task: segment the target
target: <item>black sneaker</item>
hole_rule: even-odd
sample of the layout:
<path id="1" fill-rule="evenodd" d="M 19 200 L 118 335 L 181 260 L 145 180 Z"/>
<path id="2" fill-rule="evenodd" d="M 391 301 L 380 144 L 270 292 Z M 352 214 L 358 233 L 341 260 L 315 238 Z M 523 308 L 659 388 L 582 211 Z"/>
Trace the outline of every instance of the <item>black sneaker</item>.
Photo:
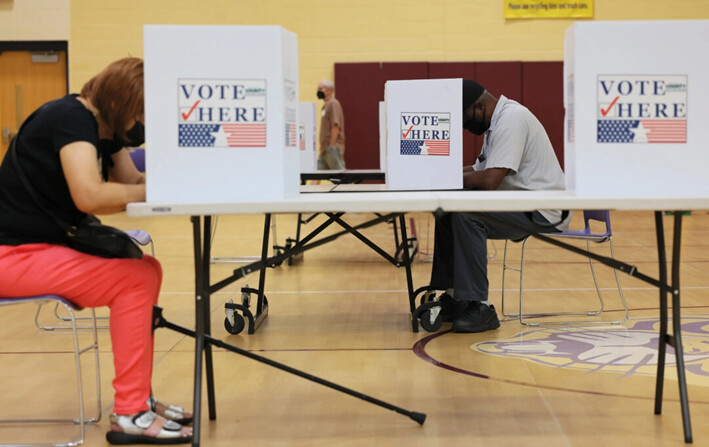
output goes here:
<path id="1" fill-rule="evenodd" d="M 443 322 L 453 322 L 455 318 L 463 312 L 464 312 L 467 307 L 468 303 L 464 301 L 456 300 L 446 293 L 444 293 L 439 297 L 439 301 L 441 304 L 441 313 L 440 313 Z"/>
<path id="2" fill-rule="evenodd" d="M 467 303 L 467 308 L 453 320 L 452 331 L 460 333 L 477 333 L 495 329 L 499 327 L 500 323 L 495 311 L 494 306 L 484 304 L 479 301 L 471 301 Z"/>

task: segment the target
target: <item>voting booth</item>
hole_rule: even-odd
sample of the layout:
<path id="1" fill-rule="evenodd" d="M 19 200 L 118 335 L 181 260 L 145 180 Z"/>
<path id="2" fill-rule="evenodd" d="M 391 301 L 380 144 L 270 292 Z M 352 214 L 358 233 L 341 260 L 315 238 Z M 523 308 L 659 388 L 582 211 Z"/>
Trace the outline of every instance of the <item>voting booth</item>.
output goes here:
<path id="1" fill-rule="evenodd" d="M 386 126 L 387 130 L 387 155 L 386 176 L 389 190 L 428 190 L 461 189 L 463 185 L 462 172 L 462 79 L 427 79 L 421 80 L 387 81 L 385 85 Z"/>
<path id="2" fill-rule="evenodd" d="M 387 160 L 387 131 L 386 108 L 386 104 L 384 101 L 380 101 L 378 105 L 379 121 L 379 167 L 380 171 L 386 172 Z"/>
<path id="3" fill-rule="evenodd" d="M 298 110 L 298 52 L 296 35 L 278 26 L 215 26 L 145 25 L 144 34 L 147 201 L 167 203 L 208 203 L 274 200 L 296 195 L 299 191 Z"/>
<path id="4" fill-rule="evenodd" d="M 566 31 L 564 63 L 565 141 L 565 169 L 567 188 L 579 196 L 617 197 L 709 197 L 709 103 L 709 58 L 706 51 L 709 38 L 709 20 L 687 21 L 649 21 L 577 22 Z"/>
<path id="5" fill-rule="evenodd" d="M 298 113 L 299 124 L 298 137 L 299 137 L 300 171 L 302 173 L 312 173 L 317 171 L 317 156 L 316 145 L 317 139 L 316 134 L 317 130 L 316 113 L 316 104 L 309 102 L 301 102 L 299 105 L 299 115 Z"/>

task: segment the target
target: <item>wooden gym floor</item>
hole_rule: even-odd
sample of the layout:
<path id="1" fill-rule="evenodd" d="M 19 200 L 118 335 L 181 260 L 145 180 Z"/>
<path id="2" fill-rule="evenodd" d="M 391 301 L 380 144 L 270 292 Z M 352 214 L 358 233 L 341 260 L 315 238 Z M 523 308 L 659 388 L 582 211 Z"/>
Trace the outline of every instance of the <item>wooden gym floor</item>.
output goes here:
<path id="1" fill-rule="evenodd" d="M 305 253 L 302 261 L 268 270 L 266 288 L 271 314 L 255 334 L 229 335 L 224 328 L 224 302 L 241 300 L 241 286 L 258 287 L 258 274 L 251 274 L 212 296 L 212 334 L 232 344 L 411 411 L 424 412 L 429 416 L 422 427 L 407 417 L 221 349 L 214 349 L 217 421 L 208 421 L 205 404 L 201 446 L 209 446 L 581 446 L 680 446 L 684 444 L 673 356 L 666 374 L 663 415 L 653 415 L 658 309 L 658 290 L 623 274 L 620 280 L 631 311 L 630 320 L 620 325 L 529 328 L 501 314 L 502 240 L 489 245 L 490 296 L 502 321 L 500 329 L 480 334 L 453 334 L 446 324 L 439 333 L 411 332 L 404 270 L 395 268 L 350 235 Z M 18 305 L 0 309 L 0 418 L 72 415 L 75 410 L 71 339 L 67 331 L 45 332 L 34 327 L 34 305 Z M 703 423 L 709 415 L 709 256 L 709 215 L 704 211 L 685 217 L 682 245 L 682 312 L 690 405 L 695 445 L 709 445 L 709 427 Z M 587 259 L 532 239 L 527 248 L 524 284 L 526 310 L 591 310 L 597 303 Z M 139 228 L 150 232 L 165 273 L 161 302 L 168 320 L 191 328 L 194 323 L 194 283 L 190 218 L 184 217 L 134 219 L 121 214 L 103 220 L 124 229 Z M 156 333 L 153 390 L 162 401 L 191 406 L 194 340 L 162 328 Z M 636 266 L 642 272 L 657 278 L 654 223 L 651 212 L 612 212 L 616 257 Z M 264 216 L 228 216 L 218 218 L 213 255 L 223 257 L 259 254 Z M 88 428 L 86 446 L 103 446 L 112 404 L 112 360 L 108 330 L 99 330 L 103 420 Z M 71 439 L 76 427 L 56 425 L 0 425 L 0 443 Z M 434 220 L 427 214 L 413 214 L 420 249 L 413 267 L 414 287 L 428 284 Z M 601 317 L 583 317 L 587 321 L 619 319 L 621 306 L 611 269 L 601 266 L 597 270 L 607 304 Z M 364 233 L 393 253 L 393 235 L 390 225 L 380 224 Z M 295 215 L 276 217 L 277 243 L 295 235 Z M 213 282 L 229 274 L 238 264 L 217 263 L 212 266 Z M 515 277 L 506 285 L 510 306 L 516 305 Z M 346 215 L 350 223 L 362 222 L 367 214 Z M 671 217 L 665 217 L 667 240 L 671 242 Z M 520 244 L 512 244 L 510 255 L 519 260 Z M 44 309 L 44 321 L 52 322 L 51 309 Z M 607 244 L 593 249 L 608 254 Z M 91 375 L 85 373 L 90 398 Z M 579 212 L 571 227 L 581 225 Z M 97 406 L 88 399 L 90 411 Z"/>

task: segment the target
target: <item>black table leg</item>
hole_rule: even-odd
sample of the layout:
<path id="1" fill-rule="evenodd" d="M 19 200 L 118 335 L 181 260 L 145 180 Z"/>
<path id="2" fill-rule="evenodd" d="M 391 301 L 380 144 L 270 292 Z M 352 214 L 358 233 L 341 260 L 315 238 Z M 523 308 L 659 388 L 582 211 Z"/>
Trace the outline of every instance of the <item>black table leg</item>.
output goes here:
<path id="1" fill-rule="evenodd" d="M 211 247 L 211 224 L 212 216 L 204 216 L 204 232 L 202 248 L 203 270 L 202 279 L 203 279 L 206 292 L 202 296 L 202 305 L 204 310 L 202 316 L 204 323 L 204 335 L 211 336 L 211 310 L 210 273 Z M 212 350 L 212 345 L 208 343 L 204 345 L 207 389 L 209 416 L 209 420 L 216 420 L 215 388 L 214 381 L 214 374 Z"/>
<path id="2" fill-rule="evenodd" d="M 661 414 L 662 410 L 665 364 L 667 340 L 668 308 L 667 291 L 659 286 L 659 298 L 660 315 L 658 345 L 658 356 L 656 380 L 655 408 L 654 410 L 655 414 Z M 659 281 L 661 285 L 667 284 L 667 267 L 663 221 L 662 212 L 658 211 L 655 214 L 655 220 L 659 270 Z"/>
<path id="3" fill-rule="evenodd" d="M 402 258 L 406 273 L 408 298 L 410 305 L 410 311 L 413 315 L 415 309 L 414 302 L 414 293 L 411 266 L 412 261 L 410 257 L 409 250 L 406 228 L 405 214 L 401 214 L 399 218 L 401 230 L 402 244 L 403 249 Z M 397 222 L 395 218 L 393 222 Z"/>
<path id="4" fill-rule="evenodd" d="M 672 306 L 673 338 L 674 344 L 680 396 L 685 442 L 692 443 L 691 423 L 689 409 L 685 367 L 683 355 L 683 347 L 681 337 L 681 320 L 680 297 L 680 253 L 681 239 L 682 211 L 675 211 L 674 218 L 673 252 L 672 267 Z"/>
<path id="5" fill-rule="evenodd" d="M 265 283 L 267 266 L 268 250 L 268 244 L 270 237 L 271 213 L 266 213 L 264 221 L 264 227 L 262 244 L 261 259 L 262 264 L 259 277 L 259 281 L 257 303 L 257 307 L 256 316 L 260 315 L 264 309 Z M 253 335 L 255 329 L 253 324 L 249 329 L 249 333 Z"/>
<path id="6" fill-rule="evenodd" d="M 201 243 L 201 220 L 200 216 L 192 216 L 193 232 L 194 257 L 195 267 L 195 317 L 196 321 L 195 340 L 195 357 L 193 399 L 193 410 L 194 414 L 193 431 L 193 440 L 192 445 L 196 447 L 200 446 L 201 419 L 202 355 L 204 348 L 204 309 L 202 297 L 204 293 L 208 293 L 205 287 Z"/>
<path id="7" fill-rule="evenodd" d="M 655 403 L 655 414 L 660 414 L 662 409 L 662 399 L 667 344 L 674 347 L 684 433 L 685 443 L 693 443 L 689 409 L 685 367 L 683 355 L 683 347 L 681 337 L 680 279 L 680 259 L 682 216 L 682 211 L 675 211 L 674 216 L 672 266 L 672 273 L 671 284 L 667 287 L 667 273 L 662 212 L 655 212 L 658 251 L 660 294 L 660 321 Z M 672 335 L 668 334 L 668 301 L 667 297 L 668 289 L 672 295 Z"/>

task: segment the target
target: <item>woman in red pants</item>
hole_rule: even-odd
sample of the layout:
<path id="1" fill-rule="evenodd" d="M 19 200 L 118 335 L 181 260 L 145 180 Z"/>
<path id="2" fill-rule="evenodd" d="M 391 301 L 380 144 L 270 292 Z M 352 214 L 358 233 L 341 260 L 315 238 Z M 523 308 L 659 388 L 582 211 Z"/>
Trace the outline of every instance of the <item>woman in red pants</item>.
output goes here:
<path id="1" fill-rule="evenodd" d="M 33 200 L 21 182 L 8 153 L 0 168 L 0 296 L 6 298 L 52 294 L 61 296 L 82 307 L 108 306 L 110 310 L 110 327 L 115 369 L 115 403 L 107 440 L 114 444 L 191 443 L 192 429 L 181 425 L 191 422 L 191 415 L 180 408 L 162 404 L 151 396 L 153 345 L 151 322 L 153 305 L 157 303 L 162 277 L 161 266 L 155 258 L 146 255 L 139 259 L 107 259 L 83 253 L 66 246 L 64 232 Z M 74 224 L 87 214 L 107 214 L 123 211 L 128 202 L 145 201 L 145 177 L 134 166 L 125 147 L 142 145 L 144 138 L 143 60 L 136 58 L 125 58 L 114 62 L 88 82 L 79 95 L 69 95 L 43 105 L 25 121 L 14 140 L 17 161 L 45 207 L 62 220 Z"/>

